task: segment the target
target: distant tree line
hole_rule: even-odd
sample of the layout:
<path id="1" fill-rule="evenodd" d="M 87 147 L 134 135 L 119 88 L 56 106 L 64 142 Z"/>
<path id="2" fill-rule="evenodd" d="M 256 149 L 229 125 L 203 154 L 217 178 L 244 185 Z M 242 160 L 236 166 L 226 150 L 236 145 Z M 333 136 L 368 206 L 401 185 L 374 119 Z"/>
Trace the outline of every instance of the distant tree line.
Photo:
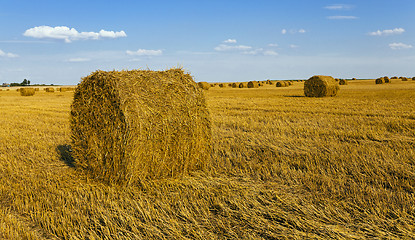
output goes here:
<path id="1" fill-rule="evenodd" d="M 11 87 L 16 86 L 29 86 L 30 84 L 30 80 L 25 79 L 20 83 L 10 83 L 10 85 Z"/>

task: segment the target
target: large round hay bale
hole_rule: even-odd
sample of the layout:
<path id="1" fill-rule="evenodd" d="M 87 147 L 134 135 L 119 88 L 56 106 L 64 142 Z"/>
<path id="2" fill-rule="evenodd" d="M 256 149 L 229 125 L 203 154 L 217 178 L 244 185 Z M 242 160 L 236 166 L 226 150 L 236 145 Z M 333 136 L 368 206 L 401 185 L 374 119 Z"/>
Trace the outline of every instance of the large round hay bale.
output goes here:
<path id="1" fill-rule="evenodd" d="M 382 76 L 381 78 L 377 78 L 375 81 L 376 84 L 381 84 L 385 83 L 384 79 Z"/>
<path id="2" fill-rule="evenodd" d="M 48 92 L 54 92 L 55 90 L 55 89 L 51 87 L 49 87 L 45 88 L 45 91 Z"/>
<path id="3" fill-rule="evenodd" d="M 232 83 L 232 88 L 238 88 L 239 86 L 239 84 L 237 83 Z"/>
<path id="4" fill-rule="evenodd" d="M 310 97 L 319 97 L 332 96 L 336 96 L 337 93 L 339 89 L 338 83 L 335 80 L 335 79 L 330 76 L 327 76 L 317 75 L 308 79 L 304 84 L 304 92 L 305 96 Z"/>
<path id="5" fill-rule="evenodd" d="M 258 88 L 259 86 L 258 82 L 256 81 L 250 81 L 249 83 L 248 81 L 247 87 L 250 88 Z"/>
<path id="6" fill-rule="evenodd" d="M 389 77 L 385 76 L 383 78 L 385 83 L 390 83 L 390 81 Z"/>
<path id="7" fill-rule="evenodd" d="M 20 88 L 19 91 L 21 96 L 33 96 L 35 93 L 35 88 Z"/>
<path id="8" fill-rule="evenodd" d="M 193 80 L 191 76 L 179 68 L 163 71 L 138 70 L 124 71 L 97 71 L 84 78 L 75 91 L 74 98 L 71 108 L 70 124 L 72 133 L 72 148 L 76 166 L 87 171 L 95 178 L 110 183 L 126 184 L 140 182 L 150 179 L 158 179 L 183 176 L 194 170 L 203 170 L 207 167 L 211 152 L 211 123 L 203 92 Z"/>
<path id="9" fill-rule="evenodd" d="M 415 77 L 412 77 L 412 80 L 415 81 Z"/>
<path id="10" fill-rule="evenodd" d="M 248 87 L 248 83 L 244 82 L 239 83 L 239 86 L 237 87 L 242 88 L 247 88 Z"/>
<path id="11" fill-rule="evenodd" d="M 348 85 L 348 81 L 344 79 L 339 79 L 338 83 L 340 84 L 338 85 Z"/>
<path id="12" fill-rule="evenodd" d="M 285 86 L 284 82 L 280 81 L 277 81 L 276 83 L 276 87 L 285 87 Z"/>
<path id="13" fill-rule="evenodd" d="M 408 79 L 409 78 L 405 77 L 400 78 L 403 80 L 401 81 L 408 81 Z"/>
<path id="14" fill-rule="evenodd" d="M 200 88 L 201 88 L 205 90 L 208 90 L 211 86 L 209 83 L 205 82 L 198 82 L 199 89 Z"/>

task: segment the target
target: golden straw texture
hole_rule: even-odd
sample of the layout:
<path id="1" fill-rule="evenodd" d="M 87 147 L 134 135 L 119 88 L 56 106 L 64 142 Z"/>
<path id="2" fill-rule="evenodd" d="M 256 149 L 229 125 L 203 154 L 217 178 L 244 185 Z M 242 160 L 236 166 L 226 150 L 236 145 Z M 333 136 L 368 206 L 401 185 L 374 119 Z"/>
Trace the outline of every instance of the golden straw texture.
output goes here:
<path id="1" fill-rule="evenodd" d="M 128 71 L 97 71 L 84 78 L 75 90 L 74 99 L 71 108 L 71 117 L 72 143 L 73 153 L 77 166 L 90 172 L 92 176 L 105 182 L 121 184 L 140 183 L 149 179 L 157 179 L 183 176 L 194 170 L 205 170 L 210 160 L 211 148 L 211 122 L 203 93 L 189 74 L 184 73 L 182 69 L 171 69 L 164 71 L 136 70 Z"/>
<path id="2" fill-rule="evenodd" d="M 336 96 L 339 89 L 339 85 L 338 84 L 333 77 L 329 76 L 316 75 L 308 79 L 304 84 L 304 92 L 305 96 L 310 97 L 319 97 L 332 96 Z"/>

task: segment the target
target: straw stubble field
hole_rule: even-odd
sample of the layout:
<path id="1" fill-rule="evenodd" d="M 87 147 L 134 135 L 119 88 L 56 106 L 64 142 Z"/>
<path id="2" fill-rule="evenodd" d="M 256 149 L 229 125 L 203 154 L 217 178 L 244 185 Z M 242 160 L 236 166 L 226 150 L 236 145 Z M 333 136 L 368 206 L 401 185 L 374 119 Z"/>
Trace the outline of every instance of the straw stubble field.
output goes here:
<path id="1" fill-rule="evenodd" d="M 70 149 L 70 135 L 69 118 L 73 92 L 37 93 L 31 97 L 21 97 L 17 91 L 0 91 L 0 121 L 2 125 L 0 132 L 0 239 L 212 239 L 328 239 L 364 239 L 368 238 L 415 239 L 415 110 L 415 82 L 395 80 L 386 85 L 376 85 L 374 81 L 350 81 L 348 85 L 342 86 L 336 97 L 324 98 L 303 98 L 303 83 L 295 83 L 289 88 L 276 88 L 275 84 L 253 89 L 225 88 L 214 87 L 205 92 L 212 120 L 213 151 L 209 172 L 195 172 L 182 179 L 149 181 L 147 185 L 122 187 L 110 186 L 94 180 L 74 167 Z"/>

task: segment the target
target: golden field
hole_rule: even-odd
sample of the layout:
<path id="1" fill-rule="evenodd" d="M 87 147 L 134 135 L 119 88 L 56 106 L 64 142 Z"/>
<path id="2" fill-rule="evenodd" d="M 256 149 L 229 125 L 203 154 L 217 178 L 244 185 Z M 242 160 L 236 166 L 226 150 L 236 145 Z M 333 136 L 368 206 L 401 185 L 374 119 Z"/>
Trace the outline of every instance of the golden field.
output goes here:
<path id="1" fill-rule="evenodd" d="M 36 92 L 35 96 L 23 97 L 16 90 L 0 91 L 0 239 L 415 239 L 415 81 L 403 81 L 394 78 L 391 84 L 376 85 L 374 79 L 349 81 L 349 85 L 341 85 L 337 97 L 315 98 L 304 98 L 303 81 L 282 89 L 269 85 L 253 89 L 244 89 L 211 87 L 205 94 L 212 121 L 213 147 L 212 159 L 208 172 L 195 172 L 186 178 L 151 181 L 147 185 L 123 187 L 106 185 L 94 180 L 74 167 L 70 149 L 69 114 L 74 92 Z"/>

